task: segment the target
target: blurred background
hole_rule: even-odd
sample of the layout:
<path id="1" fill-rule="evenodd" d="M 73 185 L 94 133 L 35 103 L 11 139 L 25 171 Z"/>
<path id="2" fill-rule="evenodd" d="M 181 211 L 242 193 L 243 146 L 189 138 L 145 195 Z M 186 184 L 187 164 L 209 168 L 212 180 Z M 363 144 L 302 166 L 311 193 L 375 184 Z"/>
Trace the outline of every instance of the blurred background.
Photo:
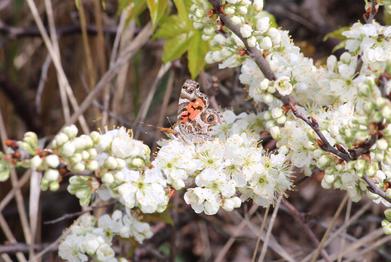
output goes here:
<path id="1" fill-rule="evenodd" d="M 52 44 L 52 50 L 60 60 L 64 75 L 59 75 L 26 0 L 0 0 L 0 108 L 9 138 L 20 139 L 26 131 L 35 131 L 40 137 L 50 139 L 66 123 L 72 120 L 72 116 L 88 95 L 97 87 L 103 85 L 102 90 L 89 104 L 78 124 L 84 131 L 108 128 L 121 125 L 133 129 L 135 136 L 154 148 L 161 134 L 159 127 L 169 127 L 175 122 L 178 98 L 181 84 L 190 77 L 185 56 L 168 63 L 162 63 L 164 40 L 152 36 L 152 32 L 144 39 L 136 38 L 143 33 L 150 18 L 145 6 L 136 17 L 122 15 L 127 5 L 141 2 L 136 0 L 67 0 L 34 0 L 37 10 Z M 139 248 L 133 256 L 134 260 L 164 260 L 169 258 L 168 253 L 175 252 L 176 261 L 210 261 L 218 258 L 224 261 L 251 261 L 264 211 L 263 209 L 254 210 L 249 203 L 236 212 L 228 213 L 222 212 L 215 216 L 196 215 L 178 199 L 174 217 L 176 227 L 166 226 L 156 227 L 157 234 Z M 364 0 L 305 0 L 301 1 L 285 0 L 265 1 L 265 9 L 274 15 L 279 26 L 290 31 L 293 39 L 306 55 L 313 58 L 317 64 L 323 64 L 327 56 L 339 42 L 337 38 L 323 39 L 326 34 L 362 19 L 364 11 Z M 348 200 L 344 209 L 335 218 L 335 226 L 331 231 L 331 235 L 344 224 L 343 240 L 340 236 L 334 238 L 327 246 L 328 254 L 340 254 L 342 246 L 351 247 L 351 243 L 359 243 L 355 249 L 347 250 L 352 261 L 391 261 L 391 245 L 389 241 L 377 242 L 383 239 L 379 229 L 383 210 L 366 200 L 356 204 Z M 320 240 L 346 193 L 332 190 L 323 190 L 320 186 L 321 174 L 306 179 L 298 175 L 296 187 L 289 194 L 289 200 L 300 213 L 301 218 L 314 232 Z M 232 109 L 236 112 L 251 111 L 254 107 L 247 100 L 246 90 L 238 81 L 238 69 L 218 70 L 217 66 L 211 65 L 202 70 L 197 78 L 206 93 L 214 99 L 220 107 Z M 43 192 L 40 199 L 39 225 L 38 229 L 40 241 L 36 248 L 40 251 L 59 237 L 64 229 L 72 223 L 74 217 L 49 224 L 43 223 L 81 210 L 77 199 L 67 193 L 65 180 L 60 190 L 56 192 Z M 281 245 L 286 252 L 300 261 L 314 249 L 314 245 L 285 207 L 281 207 L 272 231 L 273 239 Z M 25 243 L 15 200 L 0 204 L 0 210 L 18 242 Z M 130 59 L 121 64 L 116 77 L 108 82 L 103 79 L 121 57 L 121 51 L 131 48 L 132 44 L 140 45 L 133 49 Z M 266 261 L 284 261 L 277 249 L 269 249 Z M 10 181 L 0 184 L 0 202 L 12 187 Z M 29 204 L 29 185 L 27 177 L 22 187 L 26 208 Z M 44 257 L 44 261 L 57 261 L 55 248 Z M 0 231 L 0 243 L 7 243 L 5 233 Z M 18 169 L 18 174 L 21 179 L 26 170 Z M 50 32 L 51 25 L 55 25 L 55 31 Z M 376 18 L 382 22 L 382 13 Z M 26 247 L 21 244 L 20 249 L 26 251 Z M 53 6 L 48 9 L 48 2 Z M 359 253 L 370 247 L 368 251 Z"/>

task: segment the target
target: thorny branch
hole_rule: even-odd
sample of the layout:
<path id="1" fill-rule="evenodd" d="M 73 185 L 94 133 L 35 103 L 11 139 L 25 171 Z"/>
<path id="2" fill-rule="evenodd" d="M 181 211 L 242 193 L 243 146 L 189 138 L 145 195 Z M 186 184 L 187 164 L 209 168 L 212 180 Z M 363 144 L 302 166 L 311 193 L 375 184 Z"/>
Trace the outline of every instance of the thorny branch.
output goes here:
<path id="1" fill-rule="evenodd" d="M 294 116 L 304 121 L 317 135 L 319 139 L 318 143 L 321 149 L 334 155 L 346 162 L 354 160 L 362 154 L 368 153 L 370 147 L 375 143 L 377 138 L 373 139 L 372 138 L 364 143 L 362 148 L 358 148 L 347 150 L 341 145 L 332 146 L 320 129 L 318 123 L 314 118 L 306 116 L 304 110 L 297 110 L 297 104 L 294 98 L 290 96 L 283 96 L 277 90 L 273 95 L 277 98 L 282 101 L 285 107 L 291 110 Z M 239 37 L 245 46 L 248 54 L 254 61 L 268 80 L 276 80 L 276 77 L 269 64 L 262 54 L 257 48 L 249 46 L 247 40 L 241 36 L 240 29 L 238 26 L 233 23 L 229 17 L 225 15 L 220 0 L 209 0 L 213 7 L 214 13 L 218 15 L 224 26 L 233 32 L 238 37 Z M 380 190 L 366 175 L 363 179 L 367 184 L 370 191 L 378 195 L 387 201 L 391 203 L 391 198 L 387 197 L 384 191 Z M 373 17 L 376 13 L 375 2 L 377 1 L 373 0 L 371 8 L 367 21 L 374 18 Z"/>

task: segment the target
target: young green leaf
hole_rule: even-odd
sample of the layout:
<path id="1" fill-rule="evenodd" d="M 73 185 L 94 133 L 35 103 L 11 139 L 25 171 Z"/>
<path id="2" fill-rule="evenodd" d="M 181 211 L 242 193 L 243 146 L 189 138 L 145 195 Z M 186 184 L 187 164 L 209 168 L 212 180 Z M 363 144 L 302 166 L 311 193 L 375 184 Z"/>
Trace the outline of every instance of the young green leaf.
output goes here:
<path id="1" fill-rule="evenodd" d="M 185 34 L 181 34 L 167 40 L 166 40 L 163 51 L 163 56 L 162 58 L 165 63 L 171 61 L 175 60 L 181 57 L 187 50 L 192 39 L 193 32 L 190 32 Z"/>
<path id="2" fill-rule="evenodd" d="M 202 71 L 205 65 L 205 56 L 208 50 L 208 44 L 207 42 L 202 40 L 202 34 L 200 31 L 196 31 L 191 40 L 188 50 L 188 67 L 190 72 L 193 79 Z"/>
<path id="3" fill-rule="evenodd" d="M 155 27 L 164 15 L 168 6 L 168 0 L 147 0 L 147 4 L 150 14 L 153 26 Z"/>

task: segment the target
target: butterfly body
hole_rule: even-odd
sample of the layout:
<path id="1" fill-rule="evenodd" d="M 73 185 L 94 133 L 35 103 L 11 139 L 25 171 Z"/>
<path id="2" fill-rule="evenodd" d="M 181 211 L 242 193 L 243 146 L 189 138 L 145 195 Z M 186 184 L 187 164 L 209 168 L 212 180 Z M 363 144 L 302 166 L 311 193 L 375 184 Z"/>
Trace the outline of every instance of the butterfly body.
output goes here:
<path id="1" fill-rule="evenodd" d="M 213 127 L 222 123 L 222 115 L 216 110 L 209 108 L 208 97 L 200 91 L 199 84 L 192 80 L 186 80 L 182 87 L 178 105 L 178 114 L 177 121 L 174 127 L 174 129 L 180 138 L 187 142 L 199 143 L 206 140 L 210 140 Z"/>

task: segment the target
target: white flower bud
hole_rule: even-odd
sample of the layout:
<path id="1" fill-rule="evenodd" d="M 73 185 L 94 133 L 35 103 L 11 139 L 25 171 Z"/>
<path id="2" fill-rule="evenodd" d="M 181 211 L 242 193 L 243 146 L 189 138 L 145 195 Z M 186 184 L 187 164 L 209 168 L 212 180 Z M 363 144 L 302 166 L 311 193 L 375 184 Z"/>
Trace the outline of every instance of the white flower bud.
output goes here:
<path id="1" fill-rule="evenodd" d="M 57 143 L 56 144 L 56 146 L 60 146 L 69 141 L 69 140 L 68 136 L 64 133 L 60 133 L 57 135 L 56 136 L 53 142 Z"/>
<path id="2" fill-rule="evenodd" d="M 117 166 L 118 169 L 122 169 L 126 167 L 126 161 L 122 159 L 118 159 L 120 158 L 116 159 L 117 161 L 118 168 Z"/>
<path id="3" fill-rule="evenodd" d="M 77 136 L 78 131 L 77 127 L 74 125 L 70 125 L 72 126 L 68 126 L 63 129 L 62 132 L 68 136 L 69 138 L 73 138 Z"/>
<path id="4" fill-rule="evenodd" d="M 104 163 L 105 167 L 106 167 L 110 169 L 116 169 L 118 167 L 118 163 L 116 159 L 114 157 L 110 156 L 105 160 L 105 165 Z"/>
<path id="5" fill-rule="evenodd" d="M 270 38 L 271 37 L 264 37 L 261 39 L 260 46 L 261 48 L 265 50 L 267 50 L 271 48 L 272 48 L 272 42 Z"/>
<path id="6" fill-rule="evenodd" d="M 326 183 L 331 184 L 334 182 L 335 178 L 333 175 L 327 174 L 329 175 L 325 175 L 324 178 L 325 182 L 326 180 Z"/>
<path id="7" fill-rule="evenodd" d="M 390 119 L 391 117 L 391 107 L 387 105 L 385 106 L 384 106 L 382 110 L 382 114 L 385 119 Z"/>
<path id="8" fill-rule="evenodd" d="M 363 171 L 366 165 L 366 164 L 365 160 L 360 159 L 356 161 L 355 165 L 355 169 L 359 171 Z"/>
<path id="9" fill-rule="evenodd" d="M 284 124 L 285 123 L 287 119 L 285 115 L 282 115 L 282 116 L 276 119 L 276 122 L 279 124 Z"/>
<path id="10" fill-rule="evenodd" d="M 113 174 L 108 172 L 109 173 L 105 173 L 102 177 L 102 182 L 109 185 L 113 183 L 114 182 L 114 178 Z"/>
<path id="11" fill-rule="evenodd" d="M 250 47 L 255 47 L 257 42 L 256 38 L 253 36 L 252 36 L 248 38 L 247 42 Z"/>
<path id="12" fill-rule="evenodd" d="M 90 137 L 95 144 L 98 144 L 100 142 L 101 134 L 99 132 L 95 131 L 94 131 L 90 133 Z"/>
<path id="13" fill-rule="evenodd" d="M 247 14 L 248 10 L 246 6 L 240 6 L 239 9 L 239 13 L 243 15 Z"/>
<path id="14" fill-rule="evenodd" d="M 262 90 L 267 90 L 269 86 L 269 82 L 270 82 L 269 80 L 265 78 L 266 79 L 264 79 L 260 82 L 260 86 Z"/>
<path id="15" fill-rule="evenodd" d="M 83 163 L 79 162 L 80 163 L 76 163 L 73 167 L 73 169 L 77 172 L 81 172 L 85 171 L 85 165 Z"/>
<path id="16" fill-rule="evenodd" d="M 229 15 L 233 15 L 235 13 L 235 9 L 232 7 L 226 7 L 224 10 L 225 14 Z"/>
<path id="17" fill-rule="evenodd" d="M 58 166 L 60 163 L 60 161 L 57 155 L 51 154 L 53 155 L 49 155 L 45 157 L 45 163 L 50 167 L 54 168 L 58 167 Z"/>
<path id="18" fill-rule="evenodd" d="M 388 144 L 386 140 L 384 139 L 379 139 L 376 143 L 376 148 L 377 148 L 382 151 L 383 151 L 387 150 L 388 146 Z"/>
<path id="19" fill-rule="evenodd" d="M 267 94 L 265 95 L 264 95 L 263 99 L 266 104 L 268 104 L 272 102 L 274 98 L 273 97 L 271 94 Z"/>
<path id="20" fill-rule="evenodd" d="M 264 1 L 262 0 L 254 0 L 253 4 L 255 8 L 257 11 L 261 11 L 263 9 L 264 5 Z"/>
<path id="21" fill-rule="evenodd" d="M 31 168 L 35 170 L 39 168 L 41 165 L 43 161 L 41 157 L 37 155 L 35 156 L 30 160 Z"/>
<path id="22" fill-rule="evenodd" d="M 329 158 L 327 156 L 323 155 L 318 159 L 318 166 L 321 168 L 327 167 L 325 166 L 328 165 L 329 161 Z"/>
<path id="23" fill-rule="evenodd" d="M 61 154 L 65 156 L 66 157 L 72 156 L 75 153 L 76 149 L 72 142 L 67 142 L 69 143 L 66 143 L 62 146 L 61 150 Z"/>
<path id="24" fill-rule="evenodd" d="M 276 107 L 272 109 L 271 113 L 273 118 L 275 119 L 283 115 L 283 111 L 280 107 Z"/>
<path id="25" fill-rule="evenodd" d="M 57 191 L 59 189 L 60 185 L 58 181 L 52 181 L 49 185 L 49 190 L 52 191 Z"/>
<path id="26" fill-rule="evenodd" d="M 96 149 L 95 148 L 91 148 L 88 150 L 89 156 L 90 154 L 90 159 L 92 159 L 96 158 L 98 154 Z"/>
<path id="27" fill-rule="evenodd" d="M 88 160 L 90 157 L 90 153 L 89 155 L 88 151 L 85 150 L 81 152 L 82 159 L 84 160 Z"/>
<path id="28" fill-rule="evenodd" d="M 73 155 L 70 160 L 71 160 L 72 164 L 76 164 L 81 161 L 82 161 L 82 157 L 80 153 L 77 153 Z"/>
<path id="29" fill-rule="evenodd" d="M 131 162 L 131 165 L 135 167 L 141 167 L 145 165 L 145 163 L 142 159 L 138 158 L 134 158 Z"/>
<path id="30" fill-rule="evenodd" d="M 268 17 L 263 17 L 257 20 L 257 28 L 260 33 L 264 33 L 269 29 L 270 23 L 270 18 Z"/>
<path id="31" fill-rule="evenodd" d="M 268 92 L 272 94 L 276 91 L 275 86 L 273 85 L 269 85 L 267 89 L 267 93 Z"/>
<path id="32" fill-rule="evenodd" d="M 47 179 L 49 181 L 55 181 L 59 178 L 60 174 L 58 170 L 52 169 L 47 169 L 49 170 L 45 171 L 45 179 Z"/>
<path id="33" fill-rule="evenodd" d="M 281 34 L 279 30 L 275 28 L 270 28 L 268 32 L 268 34 L 270 37 L 273 43 L 273 45 L 279 45 L 281 42 Z"/>
<path id="34" fill-rule="evenodd" d="M 242 37 L 246 38 L 250 37 L 253 31 L 252 27 L 250 25 L 246 24 L 242 25 L 240 28 L 240 32 L 242 36 Z"/>
<path id="35" fill-rule="evenodd" d="M 86 168 L 90 171 L 94 171 L 98 169 L 99 167 L 99 165 L 97 161 L 95 160 L 91 160 L 93 161 L 89 161 L 87 164 Z"/>
<path id="36" fill-rule="evenodd" d="M 271 136 L 275 139 L 279 139 L 280 137 L 280 128 L 277 126 L 272 126 L 274 127 L 270 128 L 270 132 Z"/>

